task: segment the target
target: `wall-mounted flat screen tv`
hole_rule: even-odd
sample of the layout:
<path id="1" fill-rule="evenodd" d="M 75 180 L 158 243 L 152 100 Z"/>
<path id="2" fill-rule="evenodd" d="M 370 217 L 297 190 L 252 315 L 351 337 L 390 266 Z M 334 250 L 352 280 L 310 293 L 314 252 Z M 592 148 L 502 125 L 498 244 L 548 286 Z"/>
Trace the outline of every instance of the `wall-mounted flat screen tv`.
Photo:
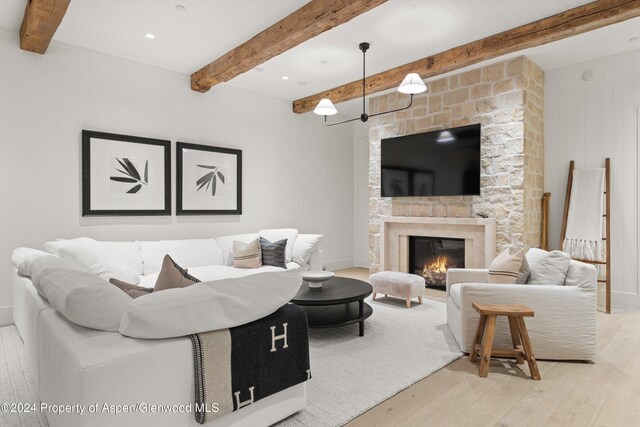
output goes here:
<path id="1" fill-rule="evenodd" d="M 465 126 L 405 136 L 383 139 L 381 143 L 381 189 L 382 197 L 418 197 L 443 196 L 480 195 L 481 141 L 481 124 Z"/>

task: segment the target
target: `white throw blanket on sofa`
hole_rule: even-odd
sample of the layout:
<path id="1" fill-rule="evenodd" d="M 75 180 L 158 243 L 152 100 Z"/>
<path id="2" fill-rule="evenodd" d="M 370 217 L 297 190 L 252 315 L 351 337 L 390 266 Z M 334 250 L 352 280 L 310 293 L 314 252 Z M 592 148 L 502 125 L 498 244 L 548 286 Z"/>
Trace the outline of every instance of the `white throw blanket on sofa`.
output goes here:
<path id="1" fill-rule="evenodd" d="M 594 169 L 577 169 L 573 171 L 573 179 L 567 223 L 566 235 L 562 245 L 563 251 L 567 252 L 574 258 L 590 260 L 602 260 L 604 248 L 603 239 L 603 222 L 604 186 L 605 168 L 596 168 Z"/>

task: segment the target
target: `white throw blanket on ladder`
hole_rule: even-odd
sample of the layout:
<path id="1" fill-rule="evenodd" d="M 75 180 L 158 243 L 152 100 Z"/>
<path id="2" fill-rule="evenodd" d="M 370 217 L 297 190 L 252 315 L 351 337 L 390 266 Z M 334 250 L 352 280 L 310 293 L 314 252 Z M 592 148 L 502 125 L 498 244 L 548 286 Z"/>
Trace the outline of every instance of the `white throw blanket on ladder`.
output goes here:
<path id="1" fill-rule="evenodd" d="M 573 179 L 565 239 L 562 245 L 564 251 L 568 253 L 574 258 L 590 260 L 602 260 L 604 251 L 603 236 L 603 221 L 604 187 L 605 168 L 595 169 L 577 169 L 573 171 Z"/>

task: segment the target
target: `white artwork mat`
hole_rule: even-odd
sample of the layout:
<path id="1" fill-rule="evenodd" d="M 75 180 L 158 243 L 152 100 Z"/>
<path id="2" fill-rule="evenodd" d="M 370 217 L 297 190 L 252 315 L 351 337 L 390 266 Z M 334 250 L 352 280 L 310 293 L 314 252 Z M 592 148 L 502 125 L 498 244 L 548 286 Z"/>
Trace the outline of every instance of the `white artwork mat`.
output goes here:
<path id="1" fill-rule="evenodd" d="M 165 208 L 165 150 L 163 146 L 102 139 L 98 138 L 91 138 L 90 149 L 90 210 L 161 210 Z M 111 178 L 133 180 L 137 182 L 129 182 L 117 181 Z"/>
<path id="2" fill-rule="evenodd" d="M 235 210 L 239 207 L 237 197 L 238 191 L 238 156 L 233 154 L 184 148 L 182 152 L 182 210 Z"/>

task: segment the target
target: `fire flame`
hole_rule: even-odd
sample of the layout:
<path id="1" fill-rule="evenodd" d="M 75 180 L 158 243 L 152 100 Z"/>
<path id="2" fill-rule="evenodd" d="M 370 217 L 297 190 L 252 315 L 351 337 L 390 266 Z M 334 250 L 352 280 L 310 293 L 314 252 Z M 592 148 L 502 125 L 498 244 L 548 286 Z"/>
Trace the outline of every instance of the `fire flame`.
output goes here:
<path id="1" fill-rule="evenodd" d="M 423 273 L 429 271 L 437 273 L 446 273 L 447 269 L 447 257 L 445 256 L 438 256 L 435 261 L 434 260 L 431 264 L 423 266 Z"/>

